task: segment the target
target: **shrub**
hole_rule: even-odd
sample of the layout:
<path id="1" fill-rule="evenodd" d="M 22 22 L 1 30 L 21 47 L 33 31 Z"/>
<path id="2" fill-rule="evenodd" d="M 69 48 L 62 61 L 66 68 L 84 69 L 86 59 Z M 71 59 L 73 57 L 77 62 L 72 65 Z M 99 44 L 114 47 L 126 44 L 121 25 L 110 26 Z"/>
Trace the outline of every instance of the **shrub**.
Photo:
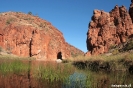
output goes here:
<path id="1" fill-rule="evenodd" d="M 113 49 L 116 48 L 116 45 L 110 45 L 109 49 Z"/>
<path id="2" fill-rule="evenodd" d="M 10 22 L 12 21 L 8 20 L 7 19 L 6 24 L 10 24 Z"/>
<path id="3" fill-rule="evenodd" d="M 79 56 L 78 55 L 78 54 L 73 52 L 72 50 L 71 55 L 73 57 Z"/>
<path id="4" fill-rule="evenodd" d="M 129 42 L 124 48 L 124 50 L 129 50 L 133 49 L 133 41 Z"/>
<path id="5" fill-rule="evenodd" d="M 16 19 L 10 18 L 8 19 L 7 19 L 6 23 L 7 25 L 14 21 Z"/>
<path id="6" fill-rule="evenodd" d="M 63 60 L 62 63 L 68 63 L 70 61 L 66 60 Z"/>
<path id="7" fill-rule="evenodd" d="M 28 12 L 29 15 L 32 15 L 32 12 Z"/>
<path id="8" fill-rule="evenodd" d="M 2 52 L 2 47 L 0 47 L 0 52 Z"/>
<path id="9" fill-rule="evenodd" d="M 120 52 L 116 49 L 115 48 L 112 52 L 113 55 L 115 55 L 119 53 Z"/>
<path id="10" fill-rule="evenodd" d="M 11 54 L 12 49 L 9 47 L 6 48 L 8 54 Z"/>
<path id="11" fill-rule="evenodd" d="M 30 18 L 24 18 L 24 20 L 33 20 Z"/>

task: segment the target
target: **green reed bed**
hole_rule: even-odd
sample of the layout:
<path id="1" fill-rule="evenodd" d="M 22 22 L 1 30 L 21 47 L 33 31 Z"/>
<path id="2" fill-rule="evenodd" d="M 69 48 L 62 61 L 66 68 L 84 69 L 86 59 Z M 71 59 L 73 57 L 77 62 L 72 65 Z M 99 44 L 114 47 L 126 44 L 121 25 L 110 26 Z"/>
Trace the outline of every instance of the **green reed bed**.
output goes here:
<path id="1" fill-rule="evenodd" d="M 41 61 L 39 62 L 35 60 L 31 60 L 34 58 L 25 58 L 10 56 L 0 56 L 0 74 L 5 75 L 10 75 L 14 74 L 19 75 L 19 74 L 30 75 L 30 77 L 34 78 L 37 79 L 35 78 L 42 80 L 46 80 L 50 82 L 59 81 L 66 80 L 69 76 L 71 74 L 75 71 L 75 69 L 71 64 L 67 63 L 61 63 L 51 62 L 47 62 Z"/>
<path id="2" fill-rule="evenodd" d="M 28 74 L 26 73 L 30 70 L 29 66 L 30 68 L 29 61 L 34 60 L 34 58 L 28 57 L 20 57 L 12 55 L 0 55 L 0 74 L 5 75 L 9 74 L 7 75 L 17 74 Z"/>
<path id="3" fill-rule="evenodd" d="M 28 64 L 25 63 L 19 60 L 11 60 L 5 61 L 7 60 L 1 60 L 0 65 L 0 72 L 3 76 L 4 75 L 10 74 L 8 75 L 14 74 L 18 74 L 18 75 L 28 71 Z"/>
<path id="4" fill-rule="evenodd" d="M 41 63 L 33 68 L 34 71 L 33 72 L 35 78 L 43 80 L 48 80 L 46 81 L 53 83 L 51 82 L 59 81 L 63 82 L 63 81 L 67 80 L 71 73 L 72 74 L 75 70 L 75 68 L 70 64 L 66 64 L 51 62 L 43 62 L 45 63 Z"/>

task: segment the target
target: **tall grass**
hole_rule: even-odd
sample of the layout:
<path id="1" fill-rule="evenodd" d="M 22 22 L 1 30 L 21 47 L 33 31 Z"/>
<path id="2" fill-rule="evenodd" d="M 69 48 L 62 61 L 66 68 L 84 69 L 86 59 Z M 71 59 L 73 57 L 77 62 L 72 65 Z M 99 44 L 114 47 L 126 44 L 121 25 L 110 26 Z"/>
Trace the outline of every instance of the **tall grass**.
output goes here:
<path id="1" fill-rule="evenodd" d="M 0 73 L 3 75 L 13 74 L 17 74 L 18 75 L 28 71 L 28 64 L 26 64 L 19 60 L 13 60 L 7 61 L 3 60 L 2 62 L 1 60 L 0 67 Z"/>
<path id="2" fill-rule="evenodd" d="M 30 61 L 30 60 L 34 60 L 34 58 L 28 57 L 20 57 L 13 55 L 8 54 L 6 55 L 0 55 L 0 74 L 4 75 L 8 75 L 17 74 L 17 75 L 22 74 L 27 74 L 27 73 L 29 69 L 29 63 L 26 63 Z"/>
<path id="3" fill-rule="evenodd" d="M 45 63 L 41 63 L 33 68 L 34 72 L 33 70 L 34 77 L 38 78 L 39 79 L 46 80 L 50 82 L 59 81 L 64 81 L 68 79 L 69 75 L 73 73 L 75 68 L 71 65 L 69 64 L 60 64 L 62 63 L 58 64 L 60 63 L 48 62 L 43 62 Z"/>
<path id="4" fill-rule="evenodd" d="M 128 52 L 124 53 L 121 53 L 113 55 L 108 56 L 104 54 L 102 55 L 87 57 L 80 56 L 79 58 L 79 56 L 76 58 L 72 60 L 71 61 L 75 64 L 73 65 L 81 69 L 85 69 L 96 70 L 100 70 L 100 69 L 104 70 L 113 71 L 117 70 L 121 70 L 125 71 L 129 69 L 129 67 L 133 65 L 133 54 Z"/>
<path id="5" fill-rule="evenodd" d="M 29 75 L 36 79 L 37 77 L 37 79 L 46 80 L 50 82 L 66 80 L 70 74 L 72 74 L 75 70 L 75 69 L 71 64 L 65 63 L 67 64 L 52 62 L 47 62 L 41 61 L 41 62 L 33 60 L 35 59 L 33 58 L 27 58 L 19 57 L 8 55 L 1 55 L 0 58 L 0 74 L 6 75 L 10 74 L 9 75 L 15 74 L 20 75 L 18 74 L 23 74 L 23 73 L 27 75 Z"/>
<path id="6" fill-rule="evenodd" d="M 5 55 L 0 55 L 0 60 L 35 60 L 35 58 L 31 57 L 21 57 L 9 54 Z"/>
<path id="7" fill-rule="evenodd" d="M 42 87 L 51 88 L 92 88 L 110 88 L 111 86 L 111 84 L 126 84 L 133 83 L 131 78 L 133 77 L 129 75 L 128 76 L 126 72 L 125 74 L 117 73 L 115 70 L 113 74 L 112 72 L 111 74 L 107 72 L 107 73 L 100 71 L 97 72 L 88 70 L 88 67 L 86 70 L 82 70 L 82 71 L 78 69 L 78 70 L 70 63 L 62 63 L 50 62 L 38 61 L 30 60 L 32 61 L 27 60 L 27 62 L 23 61 L 24 60 L 8 59 L 0 59 L 0 75 L 10 75 L 15 74 L 18 76 L 25 74 L 27 75 L 28 73 L 30 76 L 31 77 L 23 76 L 24 78 L 27 77 L 27 78 L 31 84 L 31 85 L 36 84 L 37 86 L 37 88 L 44 88 Z M 86 68 L 88 66 L 94 66 L 95 65 L 94 62 L 97 63 L 98 63 L 99 68 L 101 66 L 106 66 L 106 63 L 109 63 L 110 66 L 115 67 L 121 68 L 121 66 L 120 65 L 128 64 L 129 62 L 129 61 L 133 60 L 133 55 L 129 53 L 124 53 L 122 54 L 110 56 L 100 55 L 102 56 L 95 56 L 87 58 L 85 56 L 85 60 L 84 58 L 78 57 L 79 58 L 76 62 L 81 61 L 86 64 Z M 5 76 L 2 77 L 3 80 Z M 81 60 L 80 59 L 80 58 L 83 59 Z M 34 80 L 35 82 L 32 81 Z M 120 67 L 118 67 L 119 65 Z M 118 63 L 118 66 L 117 65 Z M 80 71 L 82 72 L 79 72 Z"/>

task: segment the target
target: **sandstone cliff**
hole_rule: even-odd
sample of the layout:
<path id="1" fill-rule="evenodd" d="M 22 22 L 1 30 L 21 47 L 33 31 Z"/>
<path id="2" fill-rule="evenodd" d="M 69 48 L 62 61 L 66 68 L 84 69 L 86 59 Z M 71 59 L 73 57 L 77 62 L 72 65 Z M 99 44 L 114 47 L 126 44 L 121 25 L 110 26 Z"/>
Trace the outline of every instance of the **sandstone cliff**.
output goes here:
<path id="1" fill-rule="evenodd" d="M 84 56 L 83 52 L 82 52 L 77 48 L 76 48 L 70 44 L 67 43 L 67 47 L 70 47 L 66 49 L 69 51 L 69 52 L 72 58 L 73 57 L 80 56 L 80 55 Z"/>
<path id="2" fill-rule="evenodd" d="M 133 19 L 133 0 L 131 0 L 132 2 L 130 6 L 129 13 L 127 10 L 125 6 L 118 7 L 117 5 L 109 12 L 110 13 L 99 10 L 94 10 L 92 18 L 92 20 L 89 24 L 89 29 L 87 33 L 87 46 L 88 52 L 85 54 L 88 56 L 92 55 L 96 55 L 108 52 L 109 48 L 113 45 L 113 46 L 121 44 L 125 42 L 130 38 L 133 37 L 133 23 L 132 25 Z"/>
<path id="3" fill-rule="evenodd" d="M 74 48 L 69 47 L 69 44 L 65 42 L 65 40 L 62 33 L 57 29 L 50 23 L 45 20 L 41 19 L 37 16 L 34 16 L 30 14 L 26 14 L 19 12 L 7 12 L 5 13 L 0 13 L 0 46 L 6 50 L 7 50 L 14 54 L 19 56 L 34 57 L 37 59 L 50 60 L 55 60 L 58 58 L 66 59 L 67 58 L 71 56 L 71 51 L 74 51 L 74 53 L 78 52 L 82 54 L 83 56 L 83 52 L 80 50 L 74 47 Z M 60 56 L 62 57 L 57 57 Z M 62 55 L 59 55 L 60 54 Z"/>

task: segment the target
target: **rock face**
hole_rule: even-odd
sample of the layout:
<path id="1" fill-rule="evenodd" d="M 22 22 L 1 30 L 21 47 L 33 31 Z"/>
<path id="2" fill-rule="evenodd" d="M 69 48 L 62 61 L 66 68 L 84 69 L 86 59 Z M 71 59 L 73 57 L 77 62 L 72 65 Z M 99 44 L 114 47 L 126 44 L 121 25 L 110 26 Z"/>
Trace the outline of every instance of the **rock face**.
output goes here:
<path id="1" fill-rule="evenodd" d="M 96 55 L 108 52 L 109 48 L 112 46 L 118 45 L 127 41 L 128 38 L 133 37 L 133 23 L 132 25 L 133 17 L 133 3 L 130 6 L 129 13 L 126 8 L 126 7 L 123 6 L 119 7 L 117 5 L 109 12 L 110 13 L 99 10 L 94 10 L 92 18 L 92 20 L 89 24 L 89 29 L 87 33 L 87 46 L 88 52 L 85 54 L 88 56 L 92 55 Z M 132 2 L 133 2 L 133 0 L 131 0 Z"/>
<path id="2" fill-rule="evenodd" d="M 61 57 L 59 58 L 63 59 L 67 58 L 71 56 L 71 52 L 72 50 L 68 43 L 66 43 L 62 33 L 59 30 L 52 26 L 52 24 L 44 20 L 39 18 L 39 17 L 28 14 L 26 14 L 18 12 L 8 12 L 4 13 L 0 13 L 0 46 L 14 54 L 19 56 L 34 57 L 37 59 L 50 60 L 55 60 L 58 58 L 58 54 L 62 54 L 60 55 Z M 77 50 L 74 52 L 80 52 L 81 54 L 85 54 L 82 51 L 76 48 L 72 48 Z"/>
<path id="3" fill-rule="evenodd" d="M 71 57 L 75 57 L 79 55 L 84 55 L 83 52 L 82 52 L 77 48 L 76 48 L 70 44 L 68 44 L 68 42 L 66 47 L 70 47 L 66 49 L 70 52 L 68 53 L 70 53 Z"/>
<path id="4" fill-rule="evenodd" d="M 132 3 L 130 4 L 129 13 L 131 17 L 133 23 L 133 1 L 133 0 L 131 0 Z"/>

